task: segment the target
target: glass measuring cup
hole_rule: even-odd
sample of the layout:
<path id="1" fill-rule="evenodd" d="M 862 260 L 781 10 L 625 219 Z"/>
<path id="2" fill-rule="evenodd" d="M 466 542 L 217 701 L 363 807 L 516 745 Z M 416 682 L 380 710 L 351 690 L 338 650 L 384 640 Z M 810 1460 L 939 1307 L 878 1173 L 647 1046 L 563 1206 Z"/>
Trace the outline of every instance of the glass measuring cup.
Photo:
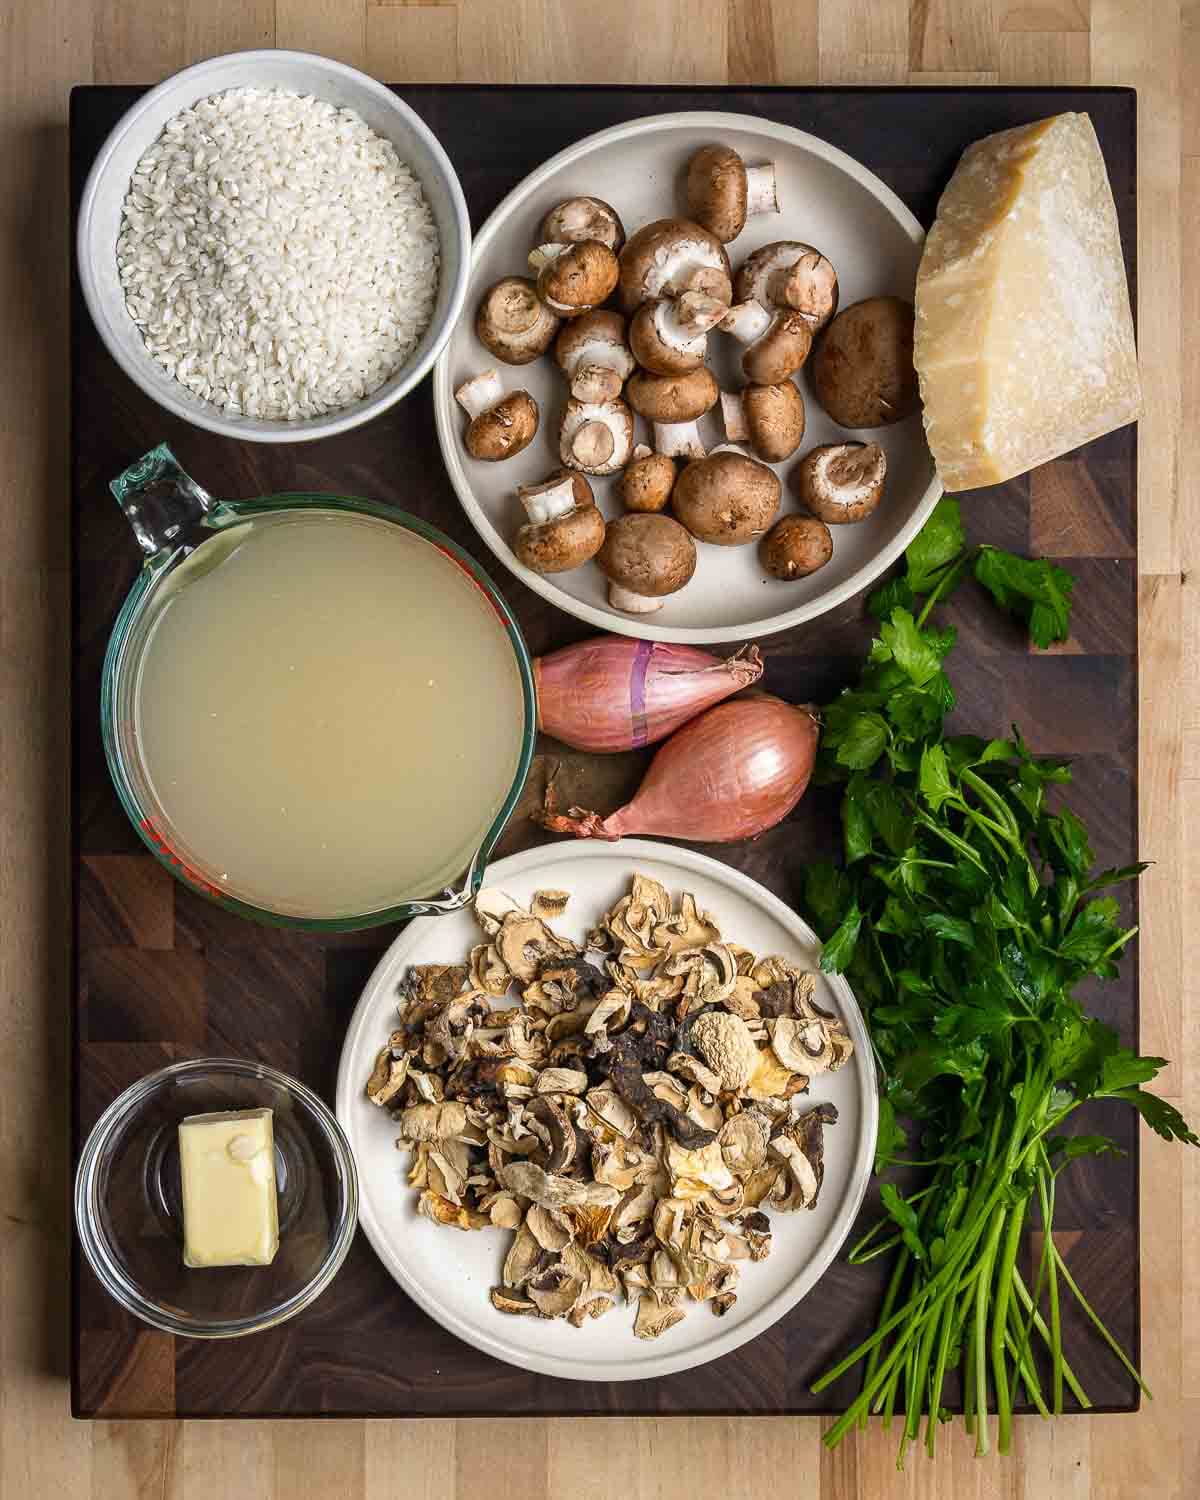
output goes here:
<path id="1" fill-rule="evenodd" d="M 144 565 L 116 620 L 105 657 L 101 694 L 101 725 L 106 758 L 121 804 L 152 853 L 186 886 L 231 911 L 268 924 L 314 930 L 349 930 L 457 909 L 472 900 L 481 883 L 487 860 L 519 796 L 531 762 L 536 731 L 536 707 L 530 658 L 514 618 L 488 578 L 464 552 L 434 528 L 415 516 L 359 498 L 319 493 L 280 494 L 239 501 L 215 500 L 182 469 L 167 446 L 159 445 L 110 484 L 144 553 Z M 269 900 L 222 888 L 218 873 L 170 820 L 145 763 L 138 730 L 139 680 L 163 600 L 188 581 L 189 559 L 206 543 L 203 560 L 212 557 L 215 538 L 245 534 L 247 521 L 307 514 L 325 516 L 341 513 L 388 523 L 433 548 L 459 570 L 495 614 L 512 655 L 521 694 L 521 735 L 516 767 L 506 796 L 486 829 L 482 829 L 461 874 L 451 877 L 445 868 L 430 877 L 431 890 L 403 889 L 402 899 L 356 914 L 310 915 L 274 908 Z"/>

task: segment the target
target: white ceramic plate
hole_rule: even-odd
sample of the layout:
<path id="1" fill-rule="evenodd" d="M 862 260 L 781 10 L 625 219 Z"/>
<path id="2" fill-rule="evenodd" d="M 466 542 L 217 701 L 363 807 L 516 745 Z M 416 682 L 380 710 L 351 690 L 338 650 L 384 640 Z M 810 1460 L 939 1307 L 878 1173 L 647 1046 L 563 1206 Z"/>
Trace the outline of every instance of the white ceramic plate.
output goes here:
<path id="1" fill-rule="evenodd" d="M 839 275 L 842 308 L 871 295 L 893 294 L 912 300 L 924 234 L 918 221 L 888 187 L 854 159 L 812 135 L 757 117 L 718 112 L 696 112 L 657 116 L 621 125 L 588 137 L 554 157 L 525 179 L 495 210 L 475 240 L 466 310 L 435 368 L 434 391 L 439 438 L 447 470 L 472 524 L 499 559 L 527 585 L 567 612 L 603 629 L 654 639 L 696 643 L 739 639 L 779 631 L 816 617 L 866 587 L 896 559 L 922 526 L 941 492 L 918 413 L 903 423 L 868 434 L 886 449 L 889 473 L 885 500 L 873 517 L 860 525 L 836 527 L 834 559 L 808 579 L 784 583 L 766 577 L 754 546 L 724 548 L 702 545 L 694 579 L 652 616 L 627 616 L 608 608 L 603 577 L 593 565 L 548 578 L 530 572 L 513 557 L 509 543 L 524 516 L 514 494 L 517 484 L 537 482 L 558 465 L 557 426 L 566 395 L 561 374 L 550 356 L 523 367 L 500 366 L 473 334 L 474 311 L 484 290 L 505 274 L 527 274 L 526 258 L 544 212 L 566 197 L 591 193 L 614 204 L 630 234 L 645 221 L 684 211 L 681 184 L 687 160 L 698 147 L 720 140 L 751 161 L 775 160 L 782 213 L 755 216 L 729 250 L 735 268 L 753 249 L 786 237 L 815 244 L 831 259 Z M 532 445 L 514 459 L 492 464 L 471 460 L 462 445 L 465 418 L 452 393 L 468 377 L 494 365 L 508 389 L 528 388 L 541 406 L 542 426 Z M 786 489 L 788 471 L 814 445 L 864 436 L 840 429 L 823 413 L 801 371 L 808 421 L 801 453 L 776 468 L 785 483 L 784 512 L 798 507 Z M 740 386 L 737 343 L 716 333 L 710 337 L 710 363 L 724 389 Z M 620 512 L 613 479 L 592 481 L 598 503 L 610 518 Z M 724 439 L 717 407 L 701 421 L 701 430 L 709 447 Z M 649 439 L 647 426 L 639 421 L 639 437 Z"/>
<path id="2" fill-rule="evenodd" d="M 478 939 L 478 929 L 469 911 L 413 921 L 384 955 L 364 990 L 345 1037 L 337 1083 L 336 1112 L 354 1151 L 360 1180 L 360 1224 L 379 1256 L 404 1291 L 444 1327 L 481 1350 L 516 1366 L 561 1378 L 608 1381 L 651 1378 L 693 1367 L 728 1353 L 769 1327 L 809 1292 L 834 1258 L 857 1214 L 869 1177 L 878 1123 L 873 1058 L 861 1014 L 845 980 L 821 976 L 817 1002 L 841 1015 L 855 1044 L 854 1059 L 840 1071 L 813 1080 L 811 1103 L 834 1102 L 840 1118 L 825 1134 L 825 1175 L 818 1207 L 814 1211 L 772 1215 L 774 1244 L 768 1260 L 744 1268 L 735 1308 L 718 1321 L 704 1305 L 692 1304 L 687 1318 L 655 1342 L 638 1341 L 632 1333 L 634 1308 L 623 1304 L 577 1331 L 566 1323 L 512 1317 L 492 1309 L 487 1292 L 498 1283 L 510 1232 L 486 1230 L 468 1233 L 439 1227 L 415 1213 L 416 1192 L 405 1181 L 409 1158 L 395 1149 L 395 1122 L 365 1098 L 364 1087 L 379 1049 L 394 1026 L 397 984 L 410 963 L 459 960 Z M 813 933 L 789 908 L 746 876 L 709 858 L 669 844 L 627 840 L 608 850 L 581 844 L 546 845 L 501 861 L 489 870 L 487 882 L 526 902 L 539 887 L 568 889 L 572 900 L 558 927 L 576 940 L 626 891 L 635 870 L 651 876 L 674 892 L 693 891 L 701 907 L 712 911 L 726 936 L 761 953 L 780 952 L 816 968 L 817 946 Z"/>

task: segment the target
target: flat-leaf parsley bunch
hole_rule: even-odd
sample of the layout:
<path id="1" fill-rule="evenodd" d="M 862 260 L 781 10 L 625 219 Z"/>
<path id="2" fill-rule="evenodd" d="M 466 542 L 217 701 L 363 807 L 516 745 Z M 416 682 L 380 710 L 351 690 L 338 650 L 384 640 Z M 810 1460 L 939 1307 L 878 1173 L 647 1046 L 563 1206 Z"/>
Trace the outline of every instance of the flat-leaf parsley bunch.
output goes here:
<path id="1" fill-rule="evenodd" d="M 906 1198 L 892 1182 L 880 1188 L 885 1215 L 851 1252 L 855 1262 L 896 1253 L 876 1331 L 815 1383 L 818 1390 L 861 1362 L 863 1389 L 825 1438 L 831 1447 L 870 1412 L 904 1413 L 899 1459 L 922 1434 L 932 1456 L 947 1374 L 961 1366 L 965 1419 L 981 1454 L 990 1450 L 989 1409 L 997 1412 L 999 1451 L 1009 1449 L 1013 1405 L 1020 1387 L 1041 1415 L 1062 1412 L 1065 1386 L 1085 1408 L 1088 1398 L 1063 1352 L 1059 1299 L 1073 1295 L 1117 1359 L 1141 1378 L 1084 1298 L 1048 1231 L 1030 1286 L 1016 1264 L 1021 1235 L 1034 1202 L 1047 1232 L 1053 1224 L 1057 1175 L 1077 1156 L 1117 1150 L 1105 1136 L 1062 1134 L 1063 1123 L 1089 1098 L 1123 1098 L 1163 1137 L 1200 1144 L 1176 1109 L 1143 1088 L 1165 1064 L 1123 1048 L 1111 1028 L 1086 1013 L 1072 992 L 1087 977 L 1111 978 L 1135 928 L 1125 928 L 1110 888 L 1137 877 L 1144 865 L 1095 872 L 1085 827 L 1066 807 L 1055 809 L 1049 794 L 1072 779 L 1066 761 L 1032 755 L 1019 736 L 990 740 L 943 734 L 955 696 L 943 666 L 955 634 L 927 623 L 932 606 L 972 573 L 1003 607 L 1020 614 L 1040 647 L 1068 634 L 1072 578 L 1062 569 L 988 547 L 966 549 L 957 504 L 945 498 L 908 552 L 906 572 L 877 590 L 869 605 L 882 621 L 860 681 L 824 708 L 820 776 L 841 783 L 845 869 L 815 865 L 806 874 L 806 906 L 824 942 L 822 968 L 849 977 L 869 1022 L 883 1086 L 876 1171 L 899 1159 L 907 1144 L 900 1117 L 914 1122 L 920 1138 L 916 1164 L 930 1169 L 925 1184 Z"/>

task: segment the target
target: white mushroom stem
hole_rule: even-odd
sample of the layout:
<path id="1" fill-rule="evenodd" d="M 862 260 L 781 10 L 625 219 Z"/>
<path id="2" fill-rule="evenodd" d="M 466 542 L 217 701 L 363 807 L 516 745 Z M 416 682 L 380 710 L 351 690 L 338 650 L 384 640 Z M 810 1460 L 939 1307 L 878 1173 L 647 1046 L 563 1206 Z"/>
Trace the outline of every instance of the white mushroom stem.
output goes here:
<path id="1" fill-rule="evenodd" d="M 528 263 L 535 273 L 540 273 L 545 266 L 557 258 L 569 248 L 568 243 L 548 243 L 537 247 L 528 254 Z"/>
<path id="2" fill-rule="evenodd" d="M 654 422 L 653 427 L 655 451 L 669 457 L 703 458 L 706 451 L 698 431 L 697 420 L 669 423 Z"/>
<path id="3" fill-rule="evenodd" d="M 780 212 L 780 206 L 778 200 L 775 167 L 774 162 L 768 162 L 746 168 L 747 206 L 747 217 L 764 212 Z"/>
<path id="4" fill-rule="evenodd" d="M 723 421 L 727 438 L 731 444 L 748 441 L 749 435 L 742 394 L 738 392 L 722 392 L 720 397 Z"/>
<path id="5" fill-rule="evenodd" d="M 631 455 L 632 461 L 636 461 L 653 456 L 654 450 L 644 443 L 639 443 L 634 448 Z"/>
<path id="6" fill-rule="evenodd" d="M 572 402 L 565 414 L 560 434 L 560 456 L 563 463 L 588 473 L 610 473 L 627 463 L 632 442 L 631 417 L 623 403 L 594 403 Z"/>
<path id="7" fill-rule="evenodd" d="M 734 442 L 726 442 L 721 444 L 717 445 L 708 452 L 709 457 L 726 452 L 734 453 L 740 456 L 749 458 L 751 456 L 745 449 Z"/>
<path id="8" fill-rule="evenodd" d="M 571 453 L 584 469 L 596 468 L 606 464 L 612 458 L 615 447 L 615 440 L 610 426 L 600 419 L 595 419 L 586 422 L 577 429 L 571 438 Z"/>
<path id="9" fill-rule="evenodd" d="M 611 607 L 627 613 L 640 614 L 648 614 L 656 612 L 663 607 L 663 599 L 640 595 L 634 593 L 615 583 L 609 582 L 607 592 L 608 602 Z"/>
<path id="10" fill-rule="evenodd" d="M 687 290 L 673 301 L 659 307 L 663 318 L 659 326 L 665 342 L 682 341 L 702 336 L 719 323 L 730 310 L 725 301 L 698 290 Z"/>
<path id="11" fill-rule="evenodd" d="M 585 341 L 572 353 L 565 368 L 572 396 L 579 401 L 598 403 L 614 400 L 620 396 L 625 380 L 634 370 L 634 360 L 625 345 L 594 337 Z"/>
<path id="12" fill-rule="evenodd" d="M 455 398 L 464 409 L 472 420 L 499 403 L 503 397 L 503 386 L 498 372 L 494 369 L 489 369 L 473 377 L 460 386 L 455 393 Z"/>
<path id="13" fill-rule="evenodd" d="M 681 240 L 658 255 L 646 274 L 644 282 L 645 297 L 675 296 L 691 290 L 713 295 L 729 295 L 729 280 L 722 257 L 711 244 L 689 240 Z"/>
<path id="14" fill-rule="evenodd" d="M 754 343 L 766 333 L 773 320 L 772 312 L 754 299 L 731 307 L 719 325 L 720 329 L 747 345 Z"/>
<path id="15" fill-rule="evenodd" d="M 569 477 L 545 481 L 538 485 L 518 487 L 517 495 L 526 511 L 530 523 L 537 525 L 546 524 L 572 512 L 576 505 L 573 480 Z"/>

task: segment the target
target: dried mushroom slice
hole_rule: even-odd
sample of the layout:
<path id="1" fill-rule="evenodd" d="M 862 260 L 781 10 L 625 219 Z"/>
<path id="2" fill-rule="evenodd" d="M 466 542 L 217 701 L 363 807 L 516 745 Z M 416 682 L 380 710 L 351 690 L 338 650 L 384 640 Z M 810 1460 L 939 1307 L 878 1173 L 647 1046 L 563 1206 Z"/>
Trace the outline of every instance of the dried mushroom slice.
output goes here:
<path id="1" fill-rule="evenodd" d="M 494 887 L 485 887 L 478 892 L 472 907 L 473 913 L 480 926 L 490 939 L 495 939 L 505 918 L 512 913 L 527 914 L 519 904 L 504 892 Z"/>
<path id="2" fill-rule="evenodd" d="M 537 1077 L 535 1088 L 535 1095 L 559 1093 L 573 1095 L 581 1095 L 587 1090 L 588 1076 L 585 1071 L 563 1067 L 546 1067 Z"/>
<path id="3" fill-rule="evenodd" d="M 489 1295 L 492 1306 L 501 1312 L 516 1315 L 541 1316 L 540 1310 L 531 1299 L 503 1288 L 491 1288 Z"/>
<path id="4" fill-rule="evenodd" d="M 640 1295 L 634 1327 L 635 1336 L 644 1340 L 657 1338 L 681 1321 L 686 1314 L 683 1309 L 668 1301 L 665 1294 L 648 1288 Z"/>
<path id="5" fill-rule="evenodd" d="M 558 1263 L 548 1268 L 537 1277 L 528 1282 L 526 1290 L 543 1317 L 554 1318 L 566 1316 L 573 1308 L 585 1290 L 585 1284 L 570 1273 L 564 1265 Z"/>
<path id="6" fill-rule="evenodd" d="M 690 1027 L 689 1037 L 706 1064 L 719 1076 L 723 1089 L 739 1092 L 748 1086 L 759 1068 L 760 1055 L 745 1022 L 733 1014 L 722 1010 L 700 1016 Z"/>
<path id="7" fill-rule="evenodd" d="M 569 902 L 569 891 L 554 889 L 535 891 L 531 904 L 531 912 L 536 917 L 548 920 L 561 916 L 565 911 Z"/>
<path id="8" fill-rule="evenodd" d="M 824 1023 L 818 1020 L 802 1021 L 790 1016 L 781 1016 L 768 1023 L 772 1050 L 783 1065 L 794 1072 L 812 1075 L 826 1071 L 834 1064 L 835 1052 L 830 1033 Z"/>
<path id="9" fill-rule="evenodd" d="M 512 981 L 512 975 L 494 943 L 476 945 L 471 951 L 469 970 L 470 982 L 473 988 L 494 998 L 503 998 L 508 994 Z"/>
<path id="10" fill-rule="evenodd" d="M 421 1192 L 418 1202 L 418 1213 L 429 1218 L 439 1225 L 467 1230 L 477 1230 L 490 1227 L 490 1218 L 486 1215 L 462 1205 L 456 1205 L 429 1190 Z"/>
<path id="11" fill-rule="evenodd" d="M 497 1174 L 499 1181 L 510 1190 L 537 1203 L 550 1207 L 591 1204 L 615 1205 L 620 1196 L 616 1189 L 594 1182 L 585 1182 L 548 1173 L 534 1163 L 526 1160 L 516 1160 L 501 1167 Z"/>
<path id="12" fill-rule="evenodd" d="M 459 1101 L 449 1101 L 442 1103 L 421 1103 L 402 1110 L 398 1120 L 402 1139 L 413 1143 L 460 1138 L 471 1128 L 466 1105 Z"/>
<path id="13" fill-rule="evenodd" d="M 385 1107 L 400 1093 L 407 1078 L 412 1054 L 404 1053 L 397 1057 L 390 1043 L 380 1051 L 366 1087 L 366 1093 L 369 1100 L 378 1106 Z"/>

